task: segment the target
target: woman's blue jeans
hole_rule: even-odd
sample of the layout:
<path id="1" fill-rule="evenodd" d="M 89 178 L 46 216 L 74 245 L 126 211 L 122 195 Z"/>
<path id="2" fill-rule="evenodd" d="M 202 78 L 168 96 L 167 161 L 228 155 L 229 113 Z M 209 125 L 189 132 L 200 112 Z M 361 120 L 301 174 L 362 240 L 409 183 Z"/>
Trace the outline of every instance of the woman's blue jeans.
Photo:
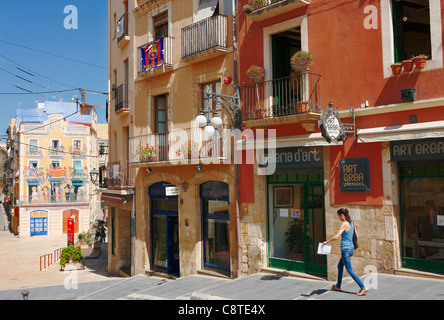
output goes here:
<path id="1" fill-rule="evenodd" d="M 362 289 L 366 288 L 360 279 L 353 270 L 352 268 L 351 261 L 351 257 L 354 253 L 354 249 L 351 247 L 349 248 L 341 248 L 341 258 L 338 264 L 338 277 L 336 287 L 341 288 L 343 274 L 343 270 L 344 266 L 349 274 L 359 286 L 361 290 Z"/>

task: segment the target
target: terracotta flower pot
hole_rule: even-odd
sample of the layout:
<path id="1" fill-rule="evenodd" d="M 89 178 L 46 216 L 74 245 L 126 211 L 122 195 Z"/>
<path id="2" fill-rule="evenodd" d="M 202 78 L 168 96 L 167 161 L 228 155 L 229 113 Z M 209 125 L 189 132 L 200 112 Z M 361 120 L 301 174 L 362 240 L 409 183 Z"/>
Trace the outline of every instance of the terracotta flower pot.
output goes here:
<path id="1" fill-rule="evenodd" d="M 400 63 L 394 63 L 396 64 L 392 64 L 391 67 L 393 75 L 396 76 L 400 75 L 402 71 L 402 64 Z"/>
<path id="2" fill-rule="evenodd" d="M 412 59 L 415 65 L 415 68 L 419 69 L 423 69 L 425 66 L 427 59 L 427 57 L 423 56 L 417 56 L 419 57 L 415 57 Z"/>
<path id="3" fill-rule="evenodd" d="M 405 72 L 411 72 L 413 70 L 413 66 L 414 66 L 413 60 L 404 60 L 402 63 L 403 68 Z"/>

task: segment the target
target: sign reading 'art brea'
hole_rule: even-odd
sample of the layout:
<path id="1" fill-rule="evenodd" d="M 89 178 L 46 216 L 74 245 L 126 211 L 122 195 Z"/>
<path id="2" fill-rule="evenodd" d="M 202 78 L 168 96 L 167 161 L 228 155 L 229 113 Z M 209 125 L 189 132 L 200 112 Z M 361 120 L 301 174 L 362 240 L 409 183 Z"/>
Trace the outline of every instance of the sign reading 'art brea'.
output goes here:
<path id="1" fill-rule="evenodd" d="M 401 161 L 424 160 L 444 160 L 444 138 L 439 138 L 437 139 L 425 139 L 419 140 L 397 141 L 393 141 L 390 143 L 391 159 L 393 161 Z"/>
<path id="2" fill-rule="evenodd" d="M 357 158 L 353 159 L 341 159 L 339 162 L 339 172 L 340 192 L 370 192 L 369 164 L 368 158 Z"/>

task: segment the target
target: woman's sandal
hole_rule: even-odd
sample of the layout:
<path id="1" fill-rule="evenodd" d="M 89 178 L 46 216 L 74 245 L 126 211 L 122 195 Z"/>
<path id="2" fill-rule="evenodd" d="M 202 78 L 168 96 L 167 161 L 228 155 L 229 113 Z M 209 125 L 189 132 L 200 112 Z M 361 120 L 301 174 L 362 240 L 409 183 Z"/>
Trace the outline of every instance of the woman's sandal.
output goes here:
<path id="1" fill-rule="evenodd" d="M 341 291 L 341 289 L 334 285 L 333 285 L 331 289 L 333 291 Z"/>
<path id="2" fill-rule="evenodd" d="M 364 288 L 365 289 L 361 289 L 357 294 L 359 296 L 365 295 L 367 293 L 368 289 Z"/>

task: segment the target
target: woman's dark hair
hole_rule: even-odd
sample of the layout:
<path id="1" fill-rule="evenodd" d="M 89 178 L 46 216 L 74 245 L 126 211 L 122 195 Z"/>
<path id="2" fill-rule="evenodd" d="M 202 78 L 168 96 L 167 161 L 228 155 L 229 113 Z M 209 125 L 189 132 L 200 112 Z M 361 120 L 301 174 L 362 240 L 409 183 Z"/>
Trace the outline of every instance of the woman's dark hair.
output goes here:
<path id="1" fill-rule="evenodd" d="M 352 221 L 350 217 L 349 212 L 347 208 L 342 208 L 338 210 L 337 213 L 338 214 L 344 215 L 346 220 L 351 224 Z"/>

